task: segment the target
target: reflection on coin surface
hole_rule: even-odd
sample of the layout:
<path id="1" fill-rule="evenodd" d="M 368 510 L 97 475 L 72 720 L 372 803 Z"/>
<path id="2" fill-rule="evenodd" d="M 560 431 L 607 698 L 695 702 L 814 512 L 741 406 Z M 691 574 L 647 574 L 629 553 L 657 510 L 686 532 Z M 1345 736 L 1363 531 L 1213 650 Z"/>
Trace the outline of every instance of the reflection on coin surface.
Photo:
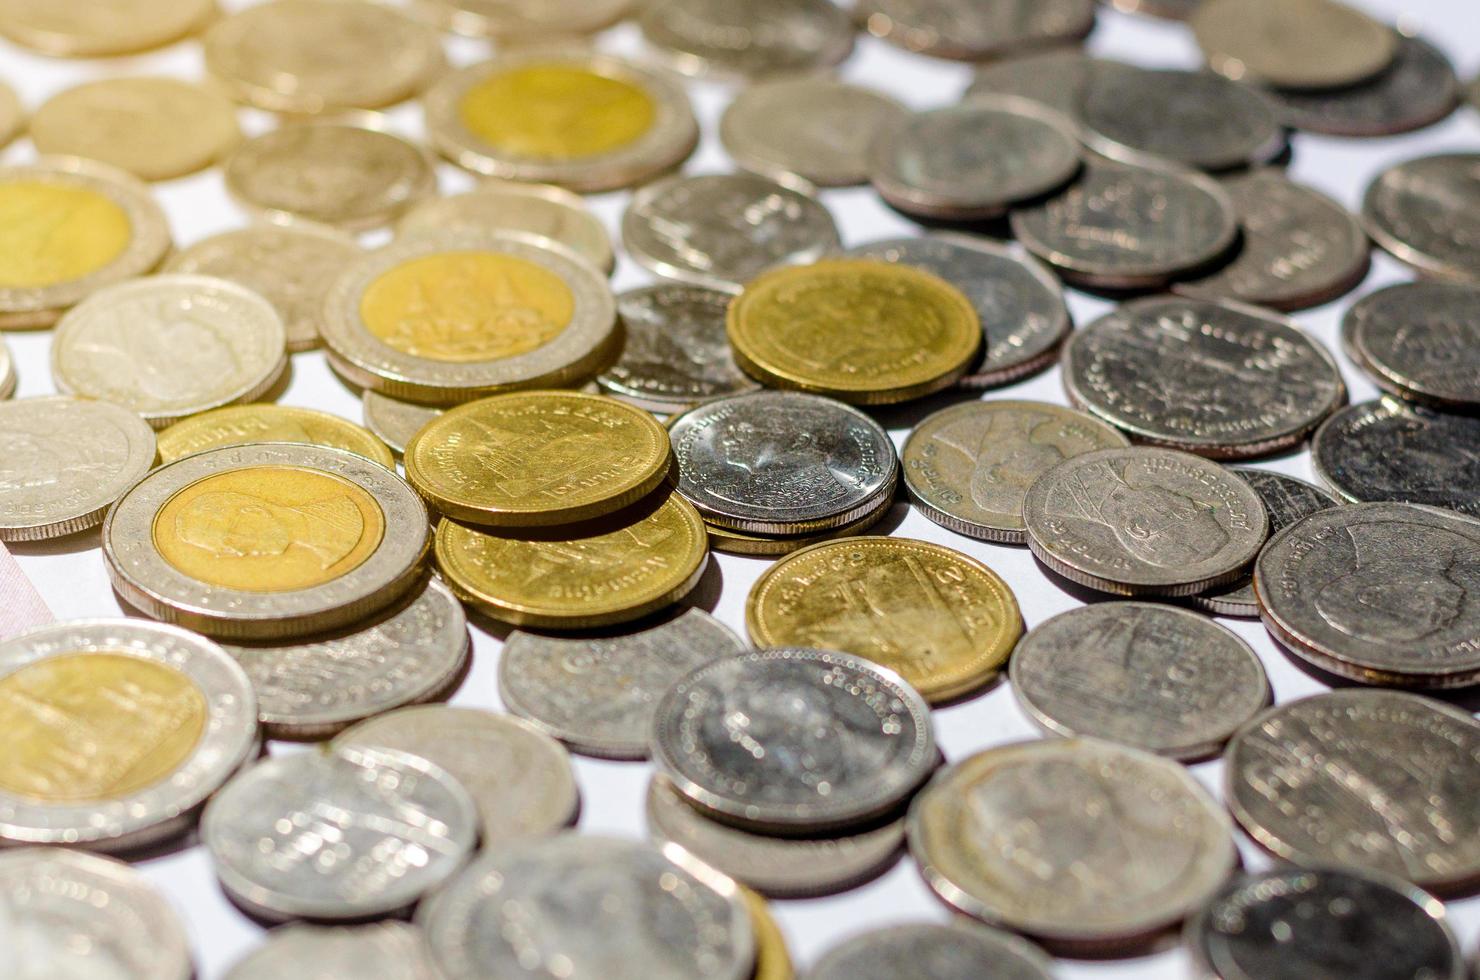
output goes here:
<path id="1" fill-rule="evenodd" d="M 39 4 L 32 0 L 3 0 L 0 4 L 0 33 L 23 45 L 53 56 L 77 58 L 132 54 L 168 44 L 203 27 L 217 12 L 215 0 L 109 0 L 105 4 L 94 0 L 56 0 Z"/>
<path id="2" fill-rule="evenodd" d="M 1442 507 L 1480 518 L 1480 418 L 1441 413 L 1385 398 L 1351 406 L 1333 415 L 1316 433 L 1311 446 L 1313 468 L 1325 483 L 1346 502 L 1391 501 Z"/>
<path id="3" fill-rule="evenodd" d="M 541 41 L 552 36 L 591 34 L 610 26 L 628 14 L 634 0 L 512 0 L 412 0 L 411 6 L 418 14 L 451 31 L 473 37 L 491 37 L 507 42 Z"/>
<path id="4" fill-rule="evenodd" d="M 1459 284 L 1427 282 L 1392 286 L 1366 296 L 1348 311 L 1343 321 L 1343 341 L 1350 357 L 1367 371 L 1380 388 L 1403 398 L 1463 411 L 1480 407 L 1480 288 Z"/>
<path id="5" fill-rule="evenodd" d="M 1480 280 L 1480 249 L 1474 244 L 1480 233 L 1480 154 L 1447 154 L 1420 158 L 1393 166 L 1377 176 L 1367 190 L 1363 203 L 1362 217 L 1369 233 L 1377 244 L 1403 262 L 1428 275 L 1470 281 Z"/>
<path id="6" fill-rule="evenodd" d="M 353 452 L 393 469 L 394 457 L 388 447 L 367 430 L 328 413 L 315 410 L 264 403 L 232 406 L 206 412 L 176 423 L 160 433 L 158 439 L 160 460 L 164 463 L 204 450 L 226 446 L 268 442 L 283 442 L 327 446 Z"/>
<path id="7" fill-rule="evenodd" d="M 331 926 L 293 925 L 270 931 L 265 942 L 227 971 L 226 980 L 280 980 L 288 976 L 301 980 L 338 980 L 345 977 L 392 980 L 437 980 L 436 969 L 424 936 L 418 927 L 392 920 L 361 926 Z"/>
<path id="8" fill-rule="evenodd" d="M 898 120 L 905 111 L 900 103 L 881 92 L 823 77 L 802 76 L 752 84 L 741 90 L 725 111 L 720 124 L 720 137 L 731 158 L 745 169 L 779 179 L 795 174 L 816 186 L 830 187 L 865 183 L 868 178 L 868 149 L 874 134 Z"/>
<path id="9" fill-rule="evenodd" d="M 854 27 L 847 13 L 827 0 L 752 0 L 738 4 L 723 0 L 657 0 L 642 7 L 638 20 L 644 39 L 678 70 L 691 76 L 712 74 L 750 76 L 801 72 L 828 68 L 844 60 L 853 51 Z"/>
<path id="10" fill-rule="evenodd" d="M 1049 957 L 1028 941 L 1001 931 L 960 921 L 948 925 L 924 924 L 898 925 L 850 938 L 825 953 L 808 975 L 809 980 L 889 980 L 909 976 L 939 980 L 977 980 L 988 977 L 994 980 L 1051 980 L 1053 965 Z"/>
<path id="11" fill-rule="evenodd" d="M 1088 56 L 1079 47 L 1050 48 L 1040 53 L 1027 53 L 984 63 L 977 67 L 972 84 L 965 93 L 967 99 L 983 95 L 1002 95 L 1017 96 L 1039 102 L 1059 112 L 1078 127 L 1084 91 L 1092 73 L 1101 62 Z"/>
<path id="12" fill-rule="evenodd" d="M 466 227 L 472 230 L 525 232 L 551 239 L 572 249 L 604 272 L 610 273 L 615 261 L 610 238 L 601 221 L 588 209 L 578 195 L 557 186 L 517 183 L 512 181 L 488 180 L 466 193 L 423 201 L 402 217 L 397 226 L 398 235 L 441 232 Z"/>
<path id="13" fill-rule="evenodd" d="M 1396 57 L 1392 65 L 1366 83 L 1334 90 L 1301 91 L 1268 89 L 1266 95 L 1284 125 L 1308 132 L 1339 136 L 1364 137 L 1388 136 L 1422 128 L 1445 118 L 1460 102 L 1460 85 L 1449 59 L 1437 48 L 1423 39 L 1399 33 Z"/>
<path id="14" fill-rule="evenodd" d="M 444 412 L 440 409 L 393 399 L 367 388 L 362 395 L 362 417 L 365 425 L 398 455 L 403 454 L 406 446 L 421 428 Z"/>
<path id="15" fill-rule="evenodd" d="M 1256 841 L 1282 859 L 1306 866 L 1343 866 L 1389 873 L 1424 887 L 1464 887 L 1480 876 L 1480 812 L 1473 805 L 1480 787 L 1480 723 L 1463 710 L 1417 695 L 1377 690 L 1340 690 L 1271 708 L 1234 737 L 1225 756 L 1225 796 L 1236 819 Z"/>
<path id="16" fill-rule="evenodd" d="M 1189 19 L 1195 37 L 1211 68 L 1235 80 L 1261 81 L 1287 89 L 1329 89 L 1363 82 L 1389 67 L 1397 53 L 1398 32 L 1354 8 L 1336 0 L 1204 0 Z"/>
<path id="17" fill-rule="evenodd" d="M 1086 36 L 1095 25 L 1093 0 L 1010 0 L 988 4 L 926 0 L 861 0 L 855 6 L 855 17 L 872 33 L 906 49 L 938 57 L 980 61 L 1033 46 L 1072 41 Z"/>
<path id="18" fill-rule="evenodd" d="M 1145 603 L 1107 602 L 1068 611 L 1037 626 L 1017 645 L 1009 665 L 1013 690 L 1019 702 L 1039 726 L 1054 734 L 1105 739 L 1181 760 L 1195 760 L 1213 753 L 1239 728 L 1270 701 L 1270 689 L 1262 665 L 1252 649 L 1235 634 L 1202 615 L 1170 606 Z"/>

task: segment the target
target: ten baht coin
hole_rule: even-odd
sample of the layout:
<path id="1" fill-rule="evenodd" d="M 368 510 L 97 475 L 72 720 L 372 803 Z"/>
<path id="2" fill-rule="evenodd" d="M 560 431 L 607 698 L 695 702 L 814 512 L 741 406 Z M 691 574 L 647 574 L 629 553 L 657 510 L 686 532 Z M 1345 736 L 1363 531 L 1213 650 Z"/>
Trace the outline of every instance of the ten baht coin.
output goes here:
<path id="1" fill-rule="evenodd" d="M 1379 387 L 1404 399 L 1422 402 L 1438 408 L 1464 412 L 1480 409 L 1480 311 L 1480 288 L 1457 283 L 1418 282 L 1392 286 L 1368 295 L 1348 310 L 1342 322 L 1343 344 L 1349 356 L 1370 375 Z"/>
<path id="2" fill-rule="evenodd" d="M 1363 200 L 1362 219 L 1373 240 L 1395 258 L 1427 275 L 1470 282 L 1480 281 L 1480 248 L 1475 244 L 1480 232 L 1480 154 L 1453 153 L 1425 157 L 1397 164 L 1380 173 L 1369 186 Z"/>
<path id="3" fill-rule="evenodd" d="M 107 851 L 141 847 L 180 831 L 192 821 L 196 810 L 258 747 L 255 701 L 250 683 L 240 667 L 214 643 L 179 628 L 137 620 L 83 620 L 45 626 L 0 642 L 0 722 L 7 733 L 7 763 L 0 775 L 0 838 L 12 843 L 55 844 Z"/>
<path id="4" fill-rule="evenodd" d="M 1333 0 L 1204 0 L 1188 19 L 1194 36 L 1212 69 L 1237 81 L 1255 81 L 1293 90 L 1331 89 L 1361 83 L 1391 66 L 1398 50 L 1398 32 L 1349 5 Z"/>
<path id="5" fill-rule="evenodd" d="M 208 450 L 160 467 L 122 497 L 109 512 L 103 531 L 103 548 L 113 586 L 124 600 L 152 617 L 227 639 L 270 640 L 330 630 L 358 622 L 394 602 L 420 583 L 429 540 L 427 509 L 415 492 L 393 472 L 352 452 L 324 447 L 277 443 Z"/>
<path id="6" fill-rule="evenodd" d="M 165 463 L 209 449 L 258 443 L 298 443 L 344 449 L 393 469 L 394 457 L 389 448 L 369 431 L 329 413 L 268 403 L 256 403 L 212 410 L 175 423 L 158 435 L 159 461 Z"/>
<path id="7" fill-rule="evenodd" d="M 853 51 L 855 31 L 848 13 L 828 0 L 754 0 L 740 5 L 723 0 L 656 0 L 641 6 L 636 20 L 644 38 L 658 56 L 684 75 L 747 78 L 813 72 L 828 69 L 845 60 Z"/>
<path id="8" fill-rule="evenodd" d="M 441 409 L 393 399 L 367 388 L 362 394 L 362 418 L 365 426 L 386 444 L 398 455 L 403 455 L 406 446 L 420 429 L 443 413 Z"/>
<path id="9" fill-rule="evenodd" d="M 0 32 L 18 43 L 54 57 L 89 58 L 132 54 L 169 44 L 204 27 L 218 12 L 215 0 L 107 0 L 51 0 L 42 4 L 31 0 L 0 0 Z"/>
<path id="10" fill-rule="evenodd" d="M 899 977 L 928 975 L 932 980 L 967 980 L 972 977 L 989 977 L 993 980 L 1053 980 L 1053 962 L 1042 950 L 1018 936 L 958 919 L 950 924 L 923 923 L 893 926 L 855 936 L 826 951 L 808 976 L 810 980 L 894 980 Z"/>
<path id="11" fill-rule="evenodd" d="M 439 980 L 422 930 L 408 923 L 388 920 L 364 925 L 338 926 L 291 925 L 272 930 L 264 942 L 230 968 L 224 980 L 278 980 L 288 975 L 301 980 L 333 980 L 344 977 L 395 980 Z"/>
<path id="12" fill-rule="evenodd" d="M 1318 476 L 1346 502 L 1390 501 L 1444 507 L 1472 517 L 1480 517 L 1480 417 L 1441 413 L 1386 397 L 1377 401 L 1355 404 L 1335 414 L 1317 431 L 1311 443 L 1312 464 Z"/>

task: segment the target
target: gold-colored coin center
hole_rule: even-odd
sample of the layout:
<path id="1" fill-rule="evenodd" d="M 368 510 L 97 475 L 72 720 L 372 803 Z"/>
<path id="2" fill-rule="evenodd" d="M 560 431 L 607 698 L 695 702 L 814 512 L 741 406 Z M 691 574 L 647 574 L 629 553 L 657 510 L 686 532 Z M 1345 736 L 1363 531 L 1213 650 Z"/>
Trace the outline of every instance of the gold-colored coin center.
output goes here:
<path id="1" fill-rule="evenodd" d="M 573 66 L 552 64 L 535 65 L 496 75 L 469 88 L 458 105 L 461 122 L 474 136 L 506 155 L 545 160 L 574 160 L 609 153 L 631 145 L 650 131 L 657 120 L 657 105 L 651 95 L 634 84 Z"/>
<path id="2" fill-rule="evenodd" d="M 773 343 L 815 369 L 845 373 L 891 371 L 920 357 L 924 348 L 938 341 L 948 328 L 941 310 L 927 297 L 904 282 L 851 276 L 822 276 L 797 282 L 777 292 L 774 299 L 776 319 L 767 322 Z"/>
<path id="3" fill-rule="evenodd" d="M 0 185 L 0 288 L 41 288 L 81 279 L 107 266 L 122 255 L 132 239 L 132 225 L 124 209 L 104 195 L 84 188 L 63 186 L 37 181 L 16 181 Z"/>

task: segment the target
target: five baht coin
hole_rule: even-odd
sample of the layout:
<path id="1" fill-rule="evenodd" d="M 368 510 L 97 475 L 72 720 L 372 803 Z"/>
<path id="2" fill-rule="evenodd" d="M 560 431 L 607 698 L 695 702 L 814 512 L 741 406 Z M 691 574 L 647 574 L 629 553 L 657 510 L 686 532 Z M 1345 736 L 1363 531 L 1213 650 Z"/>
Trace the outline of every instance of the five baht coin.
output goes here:
<path id="1" fill-rule="evenodd" d="M 1480 409 L 1480 287 L 1454 283 L 1425 282 L 1398 284 L 1368 295 L 1349 309 L 1343 320 L 1343 344 L 1349 356 L 1370 375 L 1379 387 L 1402 398 L 1462 412 Z"/>
<path id="2" fill-rule="evenodd" d="M 113 586 L 124 600 L 152 617 L 227 639 L 262 640 L 296 637 L 351 625 L 394 603 L 420 583 L 429 542 L 427 509 L 413 490 L 391 470 L 346 450 L 285 442 L 215 449 L 189 456 L 157 469 L 127 493 L 111 509 L 103 528 L 103 548 Z"/>
<path id="3" fill-rule="evenodd" d="M 659 0 L 643 5 L 637 21 L 644 38 L 657 55 L 685 75 L 741 78 L 811 72 L 830 68 L 845 60 L 853 51 L 855 30 L 848 13 L 828 0 L 756 0 L 738 5 L 725 0 Z"/>
<path id="4" fill-rule="evenodd" d="M 1035 47 L 1072 42 L 1087 36 L 1095 24 L 1094 0 L 1010 0 L 985 5 L 924 2 L 917 0 L 862 0 L 854 6 L 854 16 L 866 30 L 901 48 L 937 57 L 973 61 L 985 61 L 1001 55 Z"/>
<path id="5" fill-rule="evenodd" d="M 0 837 L 11 843 L 55 844 L 107 851 L 141 847 L 176 833 L 193 821 L 196 810 L 258 747 L 255 701 L 250 683 L 238 664 L 210 640 L 171 626 L 136 620 L 81 620 L 45 626 L 0 642 L 0 722 L 8 734 L 7 763 L 0 775 Z"/>
<path id="6" fill-rule="evenodd" d="M 1323 90 L 1358 84 L 1376 76 L 1392 64 L 1399 48 L 1397 31 L 1339 0 L 1203 0 L 1188 20 L 1194 36 L 1212 69 L 1237 81 L 1257 81 L 1292 90 Z"/>
<path id="7" fill-rule="evenodd" d="M 1336 413 L 1317 431 L 1311 443 L 1312 465 L 1319 477 L 1345 502 L 1391 501 L 1447 508 L 1472 517 L 1480 517 L 1480 417 L 1441 413 L 1386 397 L 1376 401 L 1356 404 Z"/>
<path id="8" fill-rule="evenodd" d="M 942 971 L 939 976 L 1002 978 L 1006 980 L 1052 980 L 1053 962 L 1041 949 L 1024 939 L 999 930 L 959 920 L 948 925 L 929 923 L 899 925 L 854 936 L 826 951 L 808 975 L 810 980 L 886 980 L 913 975 L 923 968 Z"/>
<path id="9" fill-rule="evenodd" d="M 1398 164 L 1380 173 L 1369 186 L 1363 201 L 1362 219 L 1374 242 L 1398 259 L 1426 275 L 1472 282 L 1480 280 L 1480 250 L 1475 243 L 1480 233 L 1480 154 L 1454 153 L 1419 158 Z"/>
<path id="10" fill-rule="evenodd" d="M 404 454 L 406 446 L 420 429 L 443 413 L 442 409 L 393 399 L 368 388 L 362 394 L 362 418 L 365 426 L 379 438 L 398 455 Z"/>
<path id="11" fill-rule="evenodd" d="M 410 0 L 410 8 L 420 17 L 448 30 L 464 36 L 494 38 L 505 46 L 546 41 L 551 38 L 589 35 L 615 24 L 631 12 L 634 0 L 543 0 L 537 3 L 511 3 L 506 0 Z"/>
<path id="12" fill-rule="evenodd" d="M 366 429 L 326 412 L 266 403 L 254 403 L 211 410 L 175 423 L 157 435 L 160 461 L 166 463 L 208 449 L 257 443 L 298 443 L 344 449 L 394 469 L 394 457 L 389 447 Z"/>
<path id="13" fill-rule="evenodd" d="M 228 970 L 225 980 L 278 980 L 285 976 L 309 977 L 324 980 L 334 977 L 393 977 L 397 980 L 439 980 L 424 934 L 418 927 L 404 922 L 388 920 L 364 925 L 339 926 L 291 925 L 273 930 L 264 942 Z"/>
<path id="14" fill-rule="evenodd" d="M 215 0 L 110 0 L 105 5 L 93 0 L 62 0 L 40 4 L 27 0 L 3 0 L 0 4 L 0 33 L 20 44 L 54 57 L 87 58 L 133 54 L 166 45 L 203 28 L 218 12 Z"/>

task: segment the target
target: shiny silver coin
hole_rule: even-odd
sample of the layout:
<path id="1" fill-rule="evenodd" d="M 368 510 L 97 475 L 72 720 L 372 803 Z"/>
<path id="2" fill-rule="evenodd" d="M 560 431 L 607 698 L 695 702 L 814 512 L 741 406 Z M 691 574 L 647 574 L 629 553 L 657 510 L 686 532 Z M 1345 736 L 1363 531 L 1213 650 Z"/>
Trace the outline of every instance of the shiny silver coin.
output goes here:
<path id="1" fill-rule="evenodd" d="M 748 647 L 735 633 L 702 610 L 690 609 L 661 625 L 622 635 L 564 638 L 514 631 L 506 640 L 499 663 L 499 695 L 508 709 L 576 751 L 600 757 L 641 760 L 648 755 L 655 703 L 675 681 L 706 663 L 744 652 Z"/>
<path id="2" fill-rule="evenodd" d="M 743 4 L 724 0 L 656 0 L 643 6 L 637 20 L 644 38 L 662 58 L 683 74 L 751 77 L 825 69 L 844 61 L 853 50 L 855 30 L 846 12 L 827 0 L 748 0 Z"/>
<path id="3" fill-rule="evenodd" d="M 1369 373 L 1378 386 L 1397 396 L 1440 408 L 1467 412 L 1480 408 L 1480 288 L 1466 285 L 1429 282 L 1395 285 L 1368 295 L 1349 309 L 1343 321 L 1342 335 L 1347 354 Z"/>
<path id="4" fill-rule="evenodd" d="M 294 925 L 272 930 L 264 943 L 228 971 L 225 980 L 281 980 L 287 976 L 297 980 L 341 980 L 352 977 L 362 980 L 440 980 L 421 929 L 403 922 L 385 921 L 361 926 L 322 926 Z"/>
<path id="5" fill-rule="evenodd" d="M 442 409 L 393 399 L 367 388 L 362 394 L 362 417 L 364 425 L 399 455 L 404 453 L 405 447 L 420 429 L 443 413 Z"/>
<path id="6" fill-rule="evenodd" d="M 684 796 L 716 818 L 768 832 L 819 833 L 863 822 L 895 808 L 917 788 L 936 764 L 936 749 L 928 706 L 918 693 L 891 672 L 853 655 L 795 648 L 779 648 L 744 654 L 700 668 L 673 686 L 658 704 L 653 737 L 653 759 Z"/>
<path id="7" fill-rule="evenodd" d="M 473 799 L 451 775 L 423 758 L 395 751 L 344 746 L 332 750 L 294 753 L 261 761 L 234 778 L 207 805 L 201 824 L 202 838 L 224 889 L 243 908 L 264 919 L 348 920 L 382 916 L 408 907 L 456 874 L 477 844 L 478 824 Z"/>
<path id="8" fill-rule="evenodd" d="M 1270 708 L 1234 737 L 1225 755 L 1225 798 L 1236 819 L 1255 840 L 1283 860 L 1310 867 L 1346 867 L 1384 872 L 1427 888 L 1463 888 L 1480 879 L 1480 810 L 1474 806 L 1480 787 L 1480 723 L 1466 711 L 1417 695 L 1380 690 L 1340 690 Z"/>
<path id="9" fill-rule="evenodd" d="M 1095 24 L 1094 0 L 1006 0 L 985 4 L 968 0 L 859 0 L 853 6 L 855 17 L 869 32 L 903 48 L 941 58 L 981 61 L 1025 48 L 1077 40 L 1087 36 Z"/>
<path id="10" fill-rule="evenodd" d="M 1311 445 L 1313 467 L 1322 480 L 1343 500 L 1351 502 L 1387 501 L 1432 505 L 1480 518 L 1480 418 L 1436 412 L 1386 397 L 1378 401 L 1355 404 L 1336 413 L 1316 432 Z"/>
<path id="11" fill-rule="evenodd" d="M 854 937 L 829 950 L 807 975 L 809 980 L 895 980 L 902 977 L 932 980 L 1052 980 L 1054 964 L 1044 952 L 1026 940 L 995 929 L 958 922 L 947 925 L 921 923 L 895 926 Z"/>
<path id="12" fill-rule="evenodd" d="M 1104 62 L 1089 56 L 1076 47 L 1050 49 L 1040 53 L 1028 53 L 985 63 L 977 67 L 972 83 L 965 93 L 965 99 L 996 95 L 1017 96 L 1041 103 L 1058 112 L 1075 124 L 1077 130 L 1082 123 L 1081 108 L 1085 89 L 1093 72 Z"/>
<path id="13" fill-rule="evenodd" d="M 1378 245 L 1403 262 L 1428 275 L 1471 282 L 1480 281 L 1480 187 L 1480 154 L 1455 153 L 1426 157 L 1402 163 L 1385 170 L 1372 182 L 1364 196 L 1362 218 L 1369 234 Z"/>

